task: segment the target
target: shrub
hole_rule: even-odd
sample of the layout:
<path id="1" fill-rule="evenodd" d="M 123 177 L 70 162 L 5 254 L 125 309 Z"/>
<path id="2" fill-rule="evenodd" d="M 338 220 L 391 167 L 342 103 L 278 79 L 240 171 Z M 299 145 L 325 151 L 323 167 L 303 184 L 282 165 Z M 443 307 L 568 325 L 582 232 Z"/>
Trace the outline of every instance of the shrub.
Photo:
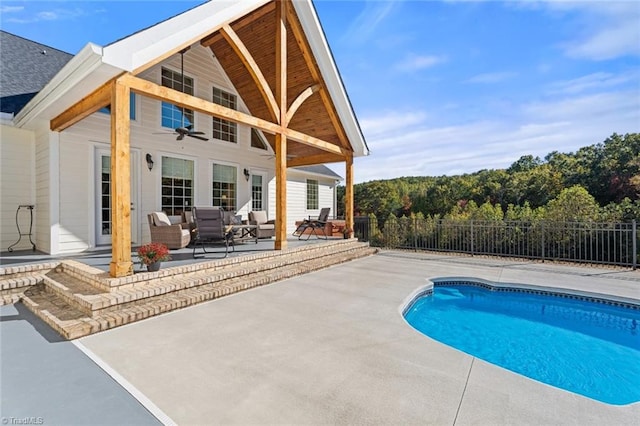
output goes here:
<path id="1" fill-rule="evenodd" d="M 171 258 L 168 248 L 165 244 L 159 243 L 148 243 L 138 248 L 137 253 L 138 257 L 143 264 L 148 265 L 157 262 L 164 261 L 172 259 Z"/>

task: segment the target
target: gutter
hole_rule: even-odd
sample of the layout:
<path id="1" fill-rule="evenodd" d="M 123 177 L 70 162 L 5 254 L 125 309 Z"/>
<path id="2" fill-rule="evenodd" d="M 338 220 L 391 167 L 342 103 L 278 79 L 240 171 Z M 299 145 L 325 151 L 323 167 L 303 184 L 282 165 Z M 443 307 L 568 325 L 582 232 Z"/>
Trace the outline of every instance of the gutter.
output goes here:
<path id="1" fill-rule="evenodd" d="M 71 59 L 35 97 L 31 99 L 17 115 L 14 120 L 15 126 L 20 128 L 27 127 L 35 118 L 40 116 L 43 112 L 57 101 L 73 87 L 80 83 L 88 76 L 103 64 L 102 59 L 102 47 L 89 42 L 82 50 Z"/>
<path id="2" fill-rule="evenodd" d="M 0 112 L 0 124 L 7 125 L 11 125 L 13 124 L 13 120 L 14 114 L 12 113 Z"/>

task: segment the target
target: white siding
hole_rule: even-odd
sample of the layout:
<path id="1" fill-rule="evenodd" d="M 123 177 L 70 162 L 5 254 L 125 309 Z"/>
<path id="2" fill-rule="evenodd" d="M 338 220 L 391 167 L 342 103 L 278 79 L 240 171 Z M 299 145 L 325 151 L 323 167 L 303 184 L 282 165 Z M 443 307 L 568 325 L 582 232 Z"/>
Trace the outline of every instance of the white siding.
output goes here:
<path id="1" fill-rule="evenodd" d="M 294 171 L 290 169 L 287 175 L 287 234 L 289 235 L 295 231 L 296 227 L 295 222 L 310 218 L 317 218 L 321 208 L 330 207 L 331 209 L 329 217 L 335 216 L 334 205 L 335 180 L 329 179 L 299 171 Z M 307 179 L 311 179 L 318 180 L 319 204 L 318 209 L 308 210 L 306 201 L 307 185 Z M 269 184 L 269 197 L 270 201 L 269 205 L 271 213 L 269 218 L 275 218 L 275 178 Z"/>
<path id="2" fill-rule="evenodd" d="M 16 223 L 16 211 L 19 205 L 28 205 L 35 204 L 34 174 L 35 146 L 34 136 L 32 132 L 3 125 L 0 129 L 0 239 L 0 251 L 6 251 L 8 247 L 18 241 L 19 235 Z M 22 233 L 28 233 L 30 224 L 30 212 L 26 209 L 21 209 L 18 215 L 18 221 Z M 32 247 L 28 236 L 23 236 L 18 244 L 13 247 L 14 250 L 31 249 Z M 35 215 L 33 233 L 35 233 Z M 35 235 L 31 237 L 35 241 Z"/>

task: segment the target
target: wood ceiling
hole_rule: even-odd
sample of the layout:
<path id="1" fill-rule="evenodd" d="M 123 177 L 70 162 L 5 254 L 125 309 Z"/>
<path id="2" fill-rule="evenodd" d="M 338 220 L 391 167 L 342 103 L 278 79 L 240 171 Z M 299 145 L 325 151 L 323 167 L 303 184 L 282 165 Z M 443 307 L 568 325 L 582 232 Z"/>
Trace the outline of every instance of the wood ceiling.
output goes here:
<path id="1" fill-rule="evenodd" d="M 290 111 L 297 98 L 304 99 L 290 119 L 288 127 L 349 151 L 353 151 L 348 141 L 328 92 L 294 9 L 291 5 L 287 14 L 287 108 Z M 231 24 L 230 28 L 240 41 L 261 72 L 272 93 L 276 94 L 276 21 L 275 0 L 265 5 Z M 224 33 L 224 26 L 222 31 L 218 31 L 201 40 L 201 45 L 209 47 L 220 63 L 252 116 L 272 122 L 276 120 L 269 105 L 268 97 L 256 82 L 256 78 L 251 72 L 247 60 L 238 53 L 238 47 L 229 42 L 229 33 Z M 345 161 L 343 157 L 312 146 L 291 141 L 288 145 L 287 152 L 290 165 L 302 165 L 336 161 Z M 274 147 L 274 136 L 265 132 L 269 144 Z"/>

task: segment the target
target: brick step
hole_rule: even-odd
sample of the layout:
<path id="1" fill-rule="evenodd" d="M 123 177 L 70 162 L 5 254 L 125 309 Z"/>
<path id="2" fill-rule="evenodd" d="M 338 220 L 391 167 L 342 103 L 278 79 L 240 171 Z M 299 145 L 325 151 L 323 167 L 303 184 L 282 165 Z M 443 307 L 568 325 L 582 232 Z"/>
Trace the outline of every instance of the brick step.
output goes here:
<path id="1" fill-rule="evenodd" d="M 277 268 L 289 267 L 297 263 L 307 261 L 310 256 L 323 258 L 360 247 L 368 247 L 367 243 L 360 243 L 354 240 L 349 244 L 321 245 L 315 249 L 305 250 L 297 250 L 282 255 L 260 256 L 251 256 L 243 258 L 243 262 L 237 262 L 222 264 L 213 264 L 211 268 L 189 273 L 175 274 L 166 275 L 161 273 L 159 277 L 126 286 L 111 287 L 111 291 L 103 291 L 91 284 L 68 274 L 63 265 L 54 272 L 50 272 L 45 278 L 46 289 L 65 299 L 75 309 L 83 312 L 90 316 L 95 316 L 98 311 L 106 309 L 114 310 L 119 305 L 213 282 L 228 279 Z M 178 266 L 177 270 L 184 269 Z"/>
<path id="2" fill-rule="evenodd" d="M 26 288 L 38 284 L 41 280 L 41 276 L 57 266 L 60 263 L 45 263 L 41 264 L 24 265 L 4 268 L 0 268 L 0 291 L 19 288 Z"/>
<path id="3" fill-rule="evenodd" d="M 21 287 L 17 288 L 2 290 L 0 292 L 0 306 L 8 305 L 13 304 L 19 302 L 23 295 L 26 290 L 31 287 Z"/>
<path id="4" fill-rule="evenodd" d="M 93 317 L 67 303 L 66 298 L 47 291 L 42 283 L 26 291 L 23 301 L 27 307 L 67 339 L 74 339 L 167 312 L 274 282 L 373 254 L 378 251 L 361 242 L 359 245 L 345 245 L 345 249 L 331 255 L 316 257 L 292 264 L 283 264 L 277 267 L 253 271 L 247 270 L 245 274 L 232 275 L 213 281 L 204 282 L 200 285 L 175 289 L 169 292 L 123 303 L 94 313 Z"/>
<path id="5" fill-rule="evenodd" d="M 59 264 L 57 263 L 47 263 L 43 264 L 23 265 L 14 267 L 0 268 L 0 306 L 12 304 L 18 302 L 21 298 L 25 290 L 42 282 L 43 280 L 43 275 Z"/>
<path id="6" fill-rule="evenodd" d="M 21 298 L 21 302 L 32 312 L 65 338 L 70 339 L 69 332 L 74 326 L 83 321 L 86 316 L 83 312 L 77 311 L 67 304 L 66 300 L 52 293 L 45 290 L 43 282 L 26 290 Z"/>

